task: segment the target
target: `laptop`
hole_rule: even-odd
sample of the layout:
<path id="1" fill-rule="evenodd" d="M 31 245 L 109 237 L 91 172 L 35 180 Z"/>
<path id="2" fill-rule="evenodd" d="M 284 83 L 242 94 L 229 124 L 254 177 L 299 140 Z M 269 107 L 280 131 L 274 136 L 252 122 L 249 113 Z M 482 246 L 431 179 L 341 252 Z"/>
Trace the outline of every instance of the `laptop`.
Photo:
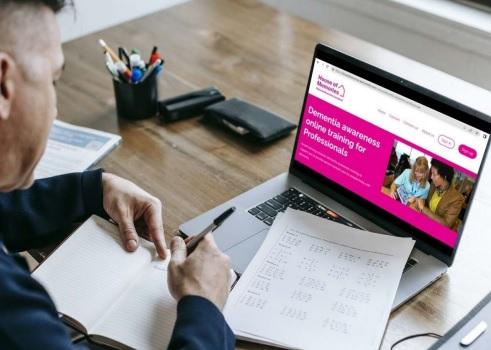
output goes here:
<path id="1" fill-rule="evenodd" d="M 231 259 L 233 267 L 239 274 L 244 271 L 267 235 L 276 215 L 288 207 L 308 212 L 326 219 L 363 230 L 413 238 L 417 242 L 406 265 L 393 306 L 394 310 L 443 275 L 454 260 L 489 144 L 491 122 L 487 116 L 408 81 L 319 43 L 315 49 L 289 170 L 181 225 L 179 230 L 185 235 L 195 235 L 226 209 L 234 205 L 238 210 L 213 233 L 217 244 Z M 470 187 L 474 189 L 467 202 L 460 202 L 457 209 L 441 196 L 440 203 L 435 199 L 430 205 L 437 214 L 428 215 L 387 195 L 392 180 L 386 173 L 403 153 L 413 160 L 422 155 L 431 160 L 436 159 L 452 172 L 451 187 L 458 192 Z M 428 182 L 433 181 L 429 175 Z"/>

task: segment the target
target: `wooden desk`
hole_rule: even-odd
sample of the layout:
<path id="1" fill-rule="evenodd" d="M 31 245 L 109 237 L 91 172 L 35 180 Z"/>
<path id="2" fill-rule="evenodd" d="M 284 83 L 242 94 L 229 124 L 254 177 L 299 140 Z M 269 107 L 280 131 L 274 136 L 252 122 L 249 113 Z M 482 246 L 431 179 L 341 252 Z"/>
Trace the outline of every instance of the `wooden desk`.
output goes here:
<path id="1" fill-rule="evenodd" d="M 324 29 L 316 25 L 280 12 L 252 0 L 198 0 L 64 44 L 66 70 L 58 86 L 60 119 L 121 134 L 123 144 L 101 163 L 105 169 L 130 179 L 163 200 L 166 233 L 168 237 L 183 222 L 278 174 L 287 170 L 294 141 L 294 134 L 269 147 L 263 148 L 248 145 L 228 133 L 206 126 L 196 119 L 163 126 L 156 120 L 129 122 L 116 120 L 112 83 L 104 67 L 102 53 L 97 41 L 101 37 L 112 46 L 124 45 L 129 48 L 137 47 L 147 52 L 155 43 L 161 48 L 166 60 L 165 72 L 160 80 L 161 97 L 167 97 L 215 84 L 228 97 L 236 96 L 265 107 L 284 116 L 294 122 L 298 120 L 314 47 L 317 42 L 324 42 L 385 68 L 404 70 L 406 76 L 431 78 L 427 85 L 447 86 L 446 77 L 395 54 L 335 31 Z M 491 289 L 491 275 L 488 250 L 491 246 L 491 236 L 488 228 L 479 230 L 483 215 L 477 219 L 473 218 L 472 233 L 464 237 L 456 262 L 447 275 L 392 314 L 383 343 L 382 349 L 388 349 L 395 340 L 410 334 L 430 331 L 444 334 Z M 429 346 L 433 339 L 416 339 L 396 349 L 421 349 Z M 254 344 L 238 342 L 239 349 L 261 349 L 267 347 Z"/>

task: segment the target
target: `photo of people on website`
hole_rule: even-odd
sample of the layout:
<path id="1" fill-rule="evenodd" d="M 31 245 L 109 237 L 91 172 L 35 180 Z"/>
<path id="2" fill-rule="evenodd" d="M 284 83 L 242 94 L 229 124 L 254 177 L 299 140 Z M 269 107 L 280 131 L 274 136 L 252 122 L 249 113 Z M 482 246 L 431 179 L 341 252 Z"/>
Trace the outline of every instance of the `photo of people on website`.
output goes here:
<path id="1" fill-rule="evenodd" d="M 474 187 L 475 179 L 455 169 L 444 162 L 401 142 L 396 140 L 392 148 L 381 192 L 404 205 L 457 232 L 461 229 L 463 220 L 470 196 Z"/>

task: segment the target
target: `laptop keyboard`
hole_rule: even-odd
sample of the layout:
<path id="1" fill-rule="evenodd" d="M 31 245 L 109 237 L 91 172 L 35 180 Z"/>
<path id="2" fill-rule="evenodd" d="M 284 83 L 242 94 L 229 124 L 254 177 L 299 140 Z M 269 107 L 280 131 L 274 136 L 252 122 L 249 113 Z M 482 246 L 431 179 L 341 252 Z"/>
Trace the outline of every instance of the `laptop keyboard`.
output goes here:
<path id="1" fill-rule="evenodd" d="M 418 264 L 418 260 L 412 257 L 409 257 L 409 258 L 405 265 L 403 272 L 404 273 L 413 267 L 417 264 Z"/>
<path id="2" fill-rule="evenodd" d="M 289 207 L 293 209 L 310 213 L 319 217 L 346 225 L 350 227 L 361 229 L 361 228 L 352 222 L 341 216 L 334 211 L 321 204 L 303 193 L 294 188 L 291 188 L 286 191 L 248 210 L 248 213 L 252 215 L 257 219 L 265 223 L 266 225 L 271 226 L 277 214 L 284 211 Z M 405 265 L 404 272 L 415 266 L 419 262 L 411 256 Z"/>
<path id="3" fill-rule="evenodd" d="M 279 212 L 284 212 L 289 207 L 298 210 L 310 213 L 314 215 L 352 227 L 356 228 L 360 228 L 355 224 L 339 215 L 335 212 L 294 188 L 291 188 L 286 191 L 248 210 L 249 213 L 269 226 L 273 223 L 274 219 Z"/>

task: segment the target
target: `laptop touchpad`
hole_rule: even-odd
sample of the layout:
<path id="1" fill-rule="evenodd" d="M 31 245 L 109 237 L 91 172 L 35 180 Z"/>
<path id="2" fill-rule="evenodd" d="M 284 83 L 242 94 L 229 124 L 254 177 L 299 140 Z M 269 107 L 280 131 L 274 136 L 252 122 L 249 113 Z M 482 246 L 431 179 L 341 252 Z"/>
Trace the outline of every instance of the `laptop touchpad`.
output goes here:
<path id="1" fill-rule="evenodd" d="M 235 271 L 239 273 L 243 273 L 250 262 L 263 242 L 269 230 L 269 227 L 266 227 L 257 232 L 227 249 L 223 252 L 228 255 L 231 259 L 232 266 Z"/>

